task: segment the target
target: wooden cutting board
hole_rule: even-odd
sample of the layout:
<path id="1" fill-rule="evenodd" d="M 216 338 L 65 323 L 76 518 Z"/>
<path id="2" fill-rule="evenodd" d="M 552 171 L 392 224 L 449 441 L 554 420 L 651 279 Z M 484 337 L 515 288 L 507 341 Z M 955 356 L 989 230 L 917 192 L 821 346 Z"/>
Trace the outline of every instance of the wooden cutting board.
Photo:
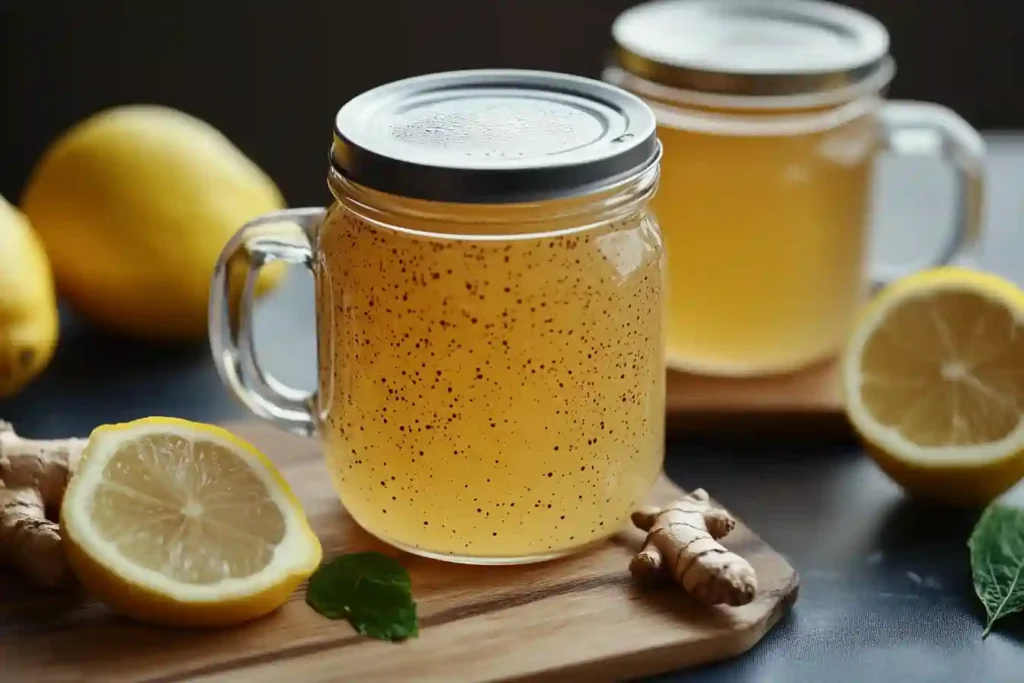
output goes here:
<path id="1" fill-rule="evenodd" d="M 796 600 L 798 577 L 791 565 L 741 523 L 727 539 L 727 545 L 753 562 L 760 584 L 755 602 L 737 609 L 699 606 L 673 585 L 641 588 L 633 582 L 626 566 L 643 539 L 637 529 L 623 530 L 617 538 L 586 554 L 543 564 L 495 568 L 471 567 L 438 562 L 396 552 L 362 532 L 342 510 L 331 486 L 316 443 L 262 426 L 234 425 L 233 431 L 255 443 L 275 460 L 300 497 L 328 556 L 345 551 L 373 549 L 395 555 L 410 571 L 422 629 L 419 638 L 396 644 L 361 637 L 346 622 L 325 620 L 306 606 L 302 589 L 279 612 L 242 627 L 212 632 L 177 631 L 143 626 L 118 618 L 84 596 L 57 596 L 31 591 L 12 575 L 0 575 L 0 680 L 42 683 L 70 681 L 174 683 L 184 681 L 216 681 L 246 683 L 293 681 L 612 681 L 697 665 L 738 655 L 756 644 Z M 666 502 L 680 491 L 663 479 L 652 497 Z"/>
<path id="2" fill-rule="evenodd" d="M 770 377 L 730 379 L 692 375 L 670 370 L 667 377 L 667 425 L 673 433 L 688 432 L 695 433 L 736 434 L 738 430 L 754 430 L 760 437 L 767 431 L 791 431 L 807 437 L 823 434 L 851 434 L 841 397 L 838 361 L 832 360 L 795 373 Z"/>

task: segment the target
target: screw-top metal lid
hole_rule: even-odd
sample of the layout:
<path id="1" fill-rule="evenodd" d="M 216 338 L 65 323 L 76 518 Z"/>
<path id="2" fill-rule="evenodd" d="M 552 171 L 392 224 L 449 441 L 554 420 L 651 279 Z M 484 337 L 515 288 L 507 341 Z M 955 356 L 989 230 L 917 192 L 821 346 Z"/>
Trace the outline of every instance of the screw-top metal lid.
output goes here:
<path id="1" fill-rule="evenodd" d="M 793 95 L 831 91 L 853 85 L 881 69 L 890 69 L 888 34 L 883 25 L 869 15 L 841 5 L 815 0 L 658 0 L 627 10 L 615 20 L 612 30 L 618 64 L 630 73 L 660 84 L 704 92 L 733 95 Z"/>
<path id="2" fill-rule="evenodd" d="M 660 153 L 653 112 L 639 98 L 605 82 L 562 74 L 523 70 L 473 70 L 442 73 L 405 79 L 369 90 L 346 103 L 336 117 L 332 162 L 338 173 L 354 182 L 384 192 L 411 198 L 468 203 L 510 203 L 586 194 L 624 179 L 656 162 Z"/>

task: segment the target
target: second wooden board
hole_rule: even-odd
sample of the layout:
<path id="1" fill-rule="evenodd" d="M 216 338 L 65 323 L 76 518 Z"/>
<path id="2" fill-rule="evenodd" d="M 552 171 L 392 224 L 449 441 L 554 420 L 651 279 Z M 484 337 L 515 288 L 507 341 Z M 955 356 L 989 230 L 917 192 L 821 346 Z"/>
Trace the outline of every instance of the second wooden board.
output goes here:
<path id="1" fill-rule="evenodd" d="M 841 396 L 838 361 L 830 361 L 793 374 L 754 378 L 724 378 L 701 376 L 669 371 L 667 378 L 667 415 L 669 429 L 676 432 L 725 432 L 738 428 L 751 427 L 759 431 L 797 429 L 804 435 L 820 432 L 849 433 Z"/>

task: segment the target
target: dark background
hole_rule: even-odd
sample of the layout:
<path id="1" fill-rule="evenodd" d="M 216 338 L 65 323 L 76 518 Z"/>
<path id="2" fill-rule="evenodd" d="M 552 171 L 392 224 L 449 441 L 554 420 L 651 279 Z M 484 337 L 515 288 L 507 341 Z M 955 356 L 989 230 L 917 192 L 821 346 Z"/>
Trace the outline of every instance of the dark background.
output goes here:
<path id="1" fill-rule="evenodd" d="M 609 42 L 609 25 L 630 0 L 250 0 L 0 0 L 0 194 L 16 201 L 32 163 L 55 134 L 94 111 L 122 103 L 155 102 L 176 107 L 213 123 L 276 179 L 292 205 L 326 203 L 325 172 L 333 113 L 352 95 L 380 83 L 425 72 L 472 67 L 535 67 L 598 77 Z M 687 674 L 685 680 L 712 683 L 915 681 L 1021 682 L 1024 668 L 1024 616 L 1012 621 L 984 642 L 980 638 L 982 612 L 972 590 L 965 542 L 978 512 L 937 510 L 904 497 L 845 434 L 835 442 L 768 443 L 761 434 L 749 434 L 754 446 L 726 446 L 676 437 L 668 442 L 666 467 L 682 486 L 705 486 L 799 568 L 802 594 L 793 612 L 750 655 Z M 41 438 L 87 433 L 96 424 L 158 414 L 213 422 L 246 415 L 219 382 L 205 344 L 175 352 L 91 332 L 62 310 L 62 339 L 55 361 L 39 380 L 0 409 L 25 435 Z M 856 0 L 889 27 L 899 71 L 890 92 L 893 97 L 932 100 L 952 107 L 983 131 L 1024 128 L 1024 5 L 1010 0 Z M 980 258 L 984 267 L 1024 283 L 1024 203 L 1024 136 L 989 134 L 987 239 Z M 272 294 L 256 318 L 258 351 L 266 366 L 288 382 L 308 388 L 316 382 L 309 278 L 294 277 Z M 894 226 L 905 236 L 904 256 L 920 257 L 921 237 L 931 226 L 949 224 L 949 180 L 914 164 L 884 182 L 882 227 Z M 673 673 L 658 681 L 684 680 Z"/>
<path id="2" fill-rule="evenodd" d="M 124 103 L 155 102 L 182 109 L 217 126 L 277 180 L 291 205 L 325 203 L 324 175 L 333 113 L 350 97 L 370 87 L 402 77 L 441 70 L 482 67 L 531 67 L 598 77 L 610 42 L 609 27 L 615 15 L 635 3 L 628 0 L 182 0 L 167 2 L 122 0 L 0 0 L 0 151 L 0 193 L 16 202 L 28 171 L 49 140 L 66 127 L 101 108 Z M 1024 5 L 1010 0 L 858 0 L 846 3 L 870 12 L 888 26 L 899 70 L 891 96 L 937 101 L 955 109 L 982 130 L 1024 128 Z"/>

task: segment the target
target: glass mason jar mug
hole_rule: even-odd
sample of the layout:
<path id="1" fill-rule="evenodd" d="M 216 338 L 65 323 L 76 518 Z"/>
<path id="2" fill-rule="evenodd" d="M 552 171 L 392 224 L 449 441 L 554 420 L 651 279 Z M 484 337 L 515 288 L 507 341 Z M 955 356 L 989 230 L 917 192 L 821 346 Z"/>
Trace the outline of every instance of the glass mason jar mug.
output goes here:
<path id="1" fill-rule="evenodd" d="M 211 296 L 210 335 L 215 361 L 224 381 L 256 415 L 323 441 L 328 468 L 344 506 L 362 528 L 409 552 L 451 561 L 498 564 L 537 561 L 572 552 L 613 534 L 656 481 L 663 459 L 664 383 L 662 320 L 662 251 L 659 230 L 646 207 L 657 185 L 659 150 L 652 113 L 639 99 L 601 82 L 541 72 L 469 71 L 414 78 L 379 87 L 349 101 L 337 116 L 329 184 L 336 201 L 327 209 L 287 210 L 246 224 L 226 248 L 217 267 Z M 255 273 L 275 259 L 310 267 L 315 279 L 319 390 L 311 396 L 283 386 L 260 370 L 253 353 L 251 318 Z M 247 275 L 240 292 L 228 275 L 237 269 Z"/>
<path id="2" fill-rule="evenodd" d="M 880 152 L 944 157 L 959 174 L 956 235 L 937 260 L 944 262 L 975 243 L 981 224 L 983 140 L 956 114 L 936 104 L 884 101 L 883 94 L 895 71 L 884 26 L 854 9 L 814 0 L 662 0 L 627 9 L 613 24 L 614 58 L 603 78 L 640 96 L 655 110 L 663 153 L 660 190 L 652 205 L 664 234 L 668 260 L 667 315 L 667 363 L 671 368 L 710 375 L 764 375 L 794 370 L 834 355 L 845 341 L 869 286 L 888 281 L 908 269 L 876 265 L 867 270 L 873 165 Z M 905 230 L 939 227 L 906 225 Z"/>

